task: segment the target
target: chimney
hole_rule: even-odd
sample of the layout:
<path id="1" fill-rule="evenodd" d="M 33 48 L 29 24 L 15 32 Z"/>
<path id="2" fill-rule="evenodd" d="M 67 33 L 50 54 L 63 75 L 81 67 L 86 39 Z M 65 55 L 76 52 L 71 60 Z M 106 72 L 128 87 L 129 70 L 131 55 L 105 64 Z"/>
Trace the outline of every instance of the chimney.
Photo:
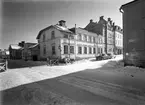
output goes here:
<path id="1" fill-rule="evenodd" d="M 93 21 L 93 19 L 90 19 L 90 23 L 94 22 Z"/>
<path id="2" fill-rule="evenodd" d="M 75 25 L 75 35 L 76 33 L 76 23 Z"/>
<path id="3" fill-rule="evenodd" d="M 111 18 L 108 18 L 109 23 L 111 20 Z"/>
<path id="4" fill-rule="evenodd" d="M 21 41 L 18 45 L 22 47 L 24 47 L 25 41 Z"/>
<path id="5" fill-rule="evenodd" d="M 113 22 L 113 26 L 115 26 L 115 22 Z"/>
<path id="6" fill-rule="evenodd" d="M 65 23 L 67 22 L 63 20 L 60 20 L 59 23 L 60 26 L 66 27 Z"/>
<path id="7" fill-rule="evenodd" d="M 110 22 L 111 26 L 112 24 L 112 19 Z"/>
<path id="8" fill-rule="evenodd" d="M 100 20 L 103 20 L 104 16 L 100 16 Z"/>

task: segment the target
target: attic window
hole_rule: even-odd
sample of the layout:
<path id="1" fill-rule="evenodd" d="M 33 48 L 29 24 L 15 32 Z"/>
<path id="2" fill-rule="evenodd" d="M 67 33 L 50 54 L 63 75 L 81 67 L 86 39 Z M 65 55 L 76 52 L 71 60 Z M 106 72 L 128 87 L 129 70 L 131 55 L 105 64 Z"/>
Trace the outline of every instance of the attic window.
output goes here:
<path id="1" fill-rule="evenodd" d="M 55 37 L 55 32 L 53 30 L 51 33 L 51 39 L 54 39 Z"/>
<path id="2" fill-rule="evenodd" d="M 45 34 L 43 34 L 43 41 L 45 41 Z"/>
<path id="3" fill-rule="evenodd" d="M 68 34 L 64 34 L 64 38 L 69 38 Z"/>

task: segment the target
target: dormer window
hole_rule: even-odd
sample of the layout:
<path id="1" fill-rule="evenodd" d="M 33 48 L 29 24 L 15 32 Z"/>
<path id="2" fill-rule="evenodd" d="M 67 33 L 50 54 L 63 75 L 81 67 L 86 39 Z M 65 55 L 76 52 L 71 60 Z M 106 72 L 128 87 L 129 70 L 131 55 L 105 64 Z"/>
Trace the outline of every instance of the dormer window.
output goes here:
<path id="1" fill-rule="evenodd" d="M 54 39 L 55 37 L 55 31 L 52 31 L 51 34 L 51 39 Z"/>

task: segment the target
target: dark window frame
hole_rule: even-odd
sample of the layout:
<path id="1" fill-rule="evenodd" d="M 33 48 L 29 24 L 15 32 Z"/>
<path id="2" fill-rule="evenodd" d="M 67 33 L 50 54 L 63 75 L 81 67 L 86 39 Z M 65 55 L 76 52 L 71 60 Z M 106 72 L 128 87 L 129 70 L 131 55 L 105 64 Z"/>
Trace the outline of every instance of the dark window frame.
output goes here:
<path id="1" fill-rule="evenodd" d="M 70 48 L 70 54 L 74 54 L 74 46 L 71 45 Z M 73 50 L 72 51 L 72 49 L 73 49 Z"/>
<path id="2" fill-rule="evenodd" d="M 51 31 L 51 39 L 55 39 L 55 31 Z"/>
<path id="3" fill-rule="evenodd" d="M 53 44 L 52 49 L 52 55 L 55 55 L 56 54 L 55 47 Z"/>
<path id="4" fill-rule="evenodd" d="M 69 53 L 68 50 L 68 45 L 64 45 L 63 47 L 64 49 L 63 53 L 64 51 L 64 54 L 68 54 Z"/>

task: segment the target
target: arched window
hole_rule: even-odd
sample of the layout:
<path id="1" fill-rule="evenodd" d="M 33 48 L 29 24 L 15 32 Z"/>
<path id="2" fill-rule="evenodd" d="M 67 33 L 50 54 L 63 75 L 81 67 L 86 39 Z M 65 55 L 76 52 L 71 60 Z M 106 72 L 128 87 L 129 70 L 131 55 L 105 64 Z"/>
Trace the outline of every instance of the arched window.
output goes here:
<path id="1" fill-rule="evenodd" d="M 51 34 L 51 39 L 54 39 L 55 37 L 55 31 L 52 31 Z"/>

